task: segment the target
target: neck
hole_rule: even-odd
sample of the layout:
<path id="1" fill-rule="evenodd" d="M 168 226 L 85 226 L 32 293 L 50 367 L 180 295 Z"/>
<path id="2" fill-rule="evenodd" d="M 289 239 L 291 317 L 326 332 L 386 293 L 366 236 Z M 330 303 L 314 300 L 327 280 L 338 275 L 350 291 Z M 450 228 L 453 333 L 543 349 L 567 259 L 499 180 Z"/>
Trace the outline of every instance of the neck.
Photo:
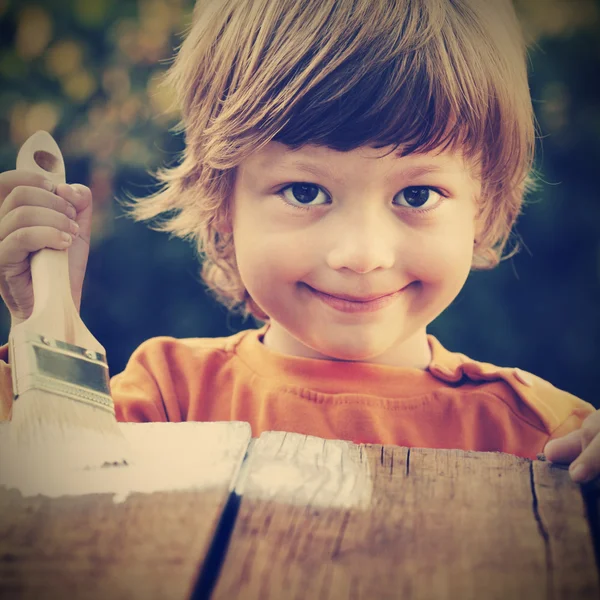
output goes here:
<path id="1" fill-rule="evenodd" d="M 422 370 L 427 370 L 432 358 L 431 350 L 427 338 L 426 329 L 419 330 L 408 338 L 398 341 L 379 355 L 359 361 L 353 361 L 341 359 L 322 353 L 303 343 L 291 335 L 277 324 L 267 323 L 267 329 L 261 341 L 265 346 L 274 351 L 287 356 L 342 362 L 358 362 L 366 364 L 376 364 L 396 367 L 411 368 Z"/>

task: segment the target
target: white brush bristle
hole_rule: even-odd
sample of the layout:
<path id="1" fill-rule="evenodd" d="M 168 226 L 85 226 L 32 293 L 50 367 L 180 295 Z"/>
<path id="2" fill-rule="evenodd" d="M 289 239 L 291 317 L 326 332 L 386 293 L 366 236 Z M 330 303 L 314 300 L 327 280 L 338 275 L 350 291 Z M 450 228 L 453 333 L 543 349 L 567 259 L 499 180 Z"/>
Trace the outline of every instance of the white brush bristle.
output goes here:
<path id="1" fill-rule="evenodd" d="M 131 449 L 118 424 L 114 415 L 102 409 L 51 393 L 37 390 L 31 390 L 22 395 L 13 403 L 10 430 L 10 442 L 13 449 L 22 459 L 25 455 L 33 461 L 53 462 L 76 468 L 92 468 L 101 467 L 107 464 L 126 464 L 131 461 Z"/>

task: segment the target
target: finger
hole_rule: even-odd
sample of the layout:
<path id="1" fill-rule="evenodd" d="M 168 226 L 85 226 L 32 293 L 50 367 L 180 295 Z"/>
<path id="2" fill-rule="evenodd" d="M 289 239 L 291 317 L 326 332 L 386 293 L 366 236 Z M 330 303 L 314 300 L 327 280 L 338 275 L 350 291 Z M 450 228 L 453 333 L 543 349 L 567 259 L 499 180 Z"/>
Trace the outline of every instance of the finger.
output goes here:
<path id="1" fill-rule="evenodd" d="M 60 197 L 71 203 L 75 208 L 77 213 L 79 213 L 86 209 L 91 203 L 91 191 L 86 186 L 79 184 L 59 184 L 56 189 L 55 193 Z"/>
<path id="2" fill-rule="evenodd" d="M 600 432 L 600 411 L 595 411 L 584 420 L 581 427 L 582 445 L 582 449 L 586 449 L 586 448 L 591 442 Z"/>
<path id="3" fill-rule="evenodd" d="M 19 206 L 7 214 L 0 222 L 0 241 L 19 229 L 37 226 L 42 226 L 51 227 L 70 234 L 74 236 L 78 235 L 79 227 L 76 222 L 64 214 L 48 208 L 37 206 Z"/>
<path id="4" fill-rule="evenodd" d="M 29 186 L 36 187 L 52 192 L 55 188 L 55 184 L 41 174 L 25 170 L 13 170 L 0 173 L 0 203 L 10 194 L 13 189 L 19 186 Z"/>
<path id="5" fill-rule="evenodd" d="M 30 186 L 18 186 L 13 188 L 0 207 L 0 221 L 4 220 L 7 214 L 19 207 L 28 206 L 35 206 L 48 208 L 64 214 L 71 218 L 75 218 L 76 214 L 75 207 L 67 200 L 58 196 L 55 194 L 46 190 Z"/>
<path id="6" fill-rule="evenodd" d="M 12 233 L 0 242 L 0 265 L 6 266 L 7 265 L 20 263 L 26 259 L 28 255 L 44 248 L 50 248 L 59 250 L 67 248 L 72 242 L 72 238 L 69 234 L 52 227 L 40 226 L 35 226 L 18 229 Z"/>
<path id="7" fill-rule="evenodd" d="M 92 205 L 92 193 L 89 187 L 82 184 L 75 183 L 70 185 L 79 193 L 77 200 L 78 202 L 77 207 L 78 213 Z"/>
<path id="8" fill-rule="evenodd" d="M 545 445 L 544 449 L 544 453 L 547 459 L 552 462 L 569 464 L 581 454 L 582 448 L 582 440 L 581 429 L 569 432 L 566 436 L 552 440 Z"/>
<path id="9" fill-rule="evenodd" d="M 582 483 L 590 481 L 600 475 L 600 433 L 594 437 L 580 456 L 570 467 L 569 470 L 572 480 L 578 483 Z"/>

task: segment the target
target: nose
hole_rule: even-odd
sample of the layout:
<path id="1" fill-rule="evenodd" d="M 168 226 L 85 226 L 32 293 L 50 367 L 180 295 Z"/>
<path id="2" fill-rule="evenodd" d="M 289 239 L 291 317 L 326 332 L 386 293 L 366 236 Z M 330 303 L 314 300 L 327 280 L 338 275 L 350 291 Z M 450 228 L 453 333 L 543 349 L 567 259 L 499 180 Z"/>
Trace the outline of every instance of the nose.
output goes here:
<path id="1" fill-rule="evenodd" d="M 373 210 L 365 211 L 357 211 L 352 215 L 340 215 L 340 220 L 335 225 L 331 224 L 327 235 L 332 241 L 327 256 L 327 262 L 329 267 L 335 270 L 348 269 L 357 273 L 363 274 L 379 269 L 390 269 L 394 264 L 397 233 L 392 226 L 391 220 L 393 216 L 388 213 L 381 214 Z"/>

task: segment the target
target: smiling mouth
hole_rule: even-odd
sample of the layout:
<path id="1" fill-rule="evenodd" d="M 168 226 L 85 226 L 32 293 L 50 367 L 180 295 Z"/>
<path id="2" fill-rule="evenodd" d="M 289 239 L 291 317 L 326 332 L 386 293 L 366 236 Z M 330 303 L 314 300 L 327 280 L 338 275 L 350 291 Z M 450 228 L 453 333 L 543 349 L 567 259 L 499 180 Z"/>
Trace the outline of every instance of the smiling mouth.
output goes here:
<path id="1" fill-rule="evenodd" d="M 343 294 L 331 294 L 308 286 L 310 289 L 320 295 L 327 296 L 331 298 L 357 303 L 367 303 L 382 299 L 392 295 L 396 294 L 402 290 L 397 290 L 392 292 L 367 296 L 362 296 L 362 297 Z"/>
<path id="2" fill-rule="evenodd" d="M 395 300 L 405 288 L 389 293 L 381 295 L 382 294 L 361 297 L 345 295 L 334 295 L 326 293 L 311 287 L 307 286 L 312 293 L 323 302 L 333 308 L 343 312 L 371 312 L 376 311 L 387 306 Z"/>

